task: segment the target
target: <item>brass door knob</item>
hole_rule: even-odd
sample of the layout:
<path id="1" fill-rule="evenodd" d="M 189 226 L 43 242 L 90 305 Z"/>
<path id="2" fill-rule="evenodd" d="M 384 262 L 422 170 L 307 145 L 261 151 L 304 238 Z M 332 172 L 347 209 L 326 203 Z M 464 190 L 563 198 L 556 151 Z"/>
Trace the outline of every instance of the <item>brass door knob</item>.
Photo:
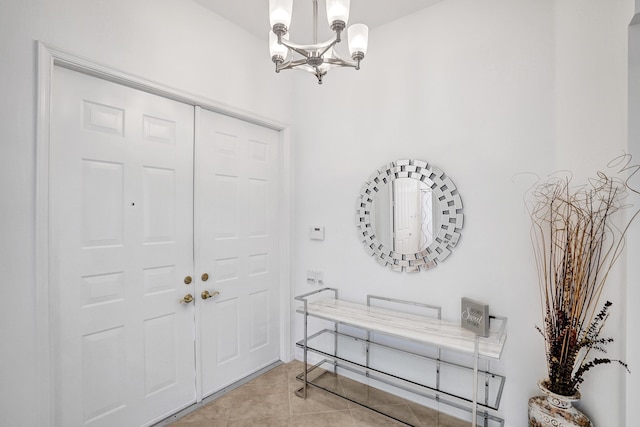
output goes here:
<path id="1" fill-rule="evenodd" d="M 219 291 L 215 291 L 211 294 L 208 290 L 206 290 L 201 293 L 201 298 L 204 300 L 211 298 L 217 295 L 219 295 Z"/>
<path id="2" fill-rule="evenodd" d="M 187 294 L 178 302 L 183 303 L 189 303 L 193 302 L 194 299 L 192 295 L 191 294 Z"/>
<path id="3" fill-rule="evenodd" d="M 185 285 L 189 285 L 192 281 L 192 280 L 191 276 L 186 276 L 184 279 L 184 281 Z"/>
<path id="4" fill-rule="evenodd" d="M 209 279 L 209 275 L 207 273 L 203 273 L 201 277 L 201 280 L 204 282 L 208 280 Z"/>

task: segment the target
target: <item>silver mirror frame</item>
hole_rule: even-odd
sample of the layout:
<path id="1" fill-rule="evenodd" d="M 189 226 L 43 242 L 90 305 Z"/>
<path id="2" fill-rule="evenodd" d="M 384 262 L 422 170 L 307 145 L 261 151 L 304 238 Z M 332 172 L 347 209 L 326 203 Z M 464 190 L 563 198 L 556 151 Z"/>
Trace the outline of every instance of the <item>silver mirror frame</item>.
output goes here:
<path id="1" fill-rule="evenodd" d="M 455 185 L 450 178 L 439 169 L 419 160 L 405 159 L 385 165 L 372 174 L 361 189 L 356 206 L 356 222 L 358 234 L 368 254 L 374 256 L 378 263 L 395 271 L 417 272 L 431 269 L 450 255 L 452 250 L 458 243 L 461 237 L 460 233 L 463 226 L 463 208 L 462 201 Z M 435 235 L 435 239 L 428 247 L 421 251 L 413 254 L 404 254 L 395 252 L 384 246 L 376 235 L 371 222 L 371 214 L 372 206 L 376 193 L 384 186 L 399 178 L 413 178 L 426 184 L 434 193 L 435 199 L 439 201 L 439 211 L 441 215 L 440 228 Z"/>

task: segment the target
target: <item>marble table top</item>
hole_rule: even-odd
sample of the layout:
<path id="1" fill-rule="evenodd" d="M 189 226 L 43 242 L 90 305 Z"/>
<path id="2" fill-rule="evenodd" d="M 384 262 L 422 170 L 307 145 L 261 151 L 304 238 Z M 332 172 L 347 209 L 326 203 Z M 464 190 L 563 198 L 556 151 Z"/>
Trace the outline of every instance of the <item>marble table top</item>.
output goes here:
<path id="1" fill-rule="evenodd" d="M 307 307 L 309 315 L 331 321 L 353 326 L 374 332 L 378 332 L 465 353 L 473 354 L 476 337 L 474 333 L 463 328 L 456 323 L 378 307 L 371 307 L 367 305 L 333 299 L 323 299 L 315 301 L 309 301 Z M 506 337 L 506 333 L 491 331 L 488 338 L 479 337 L 479 353 L 481 357 L 499 359 L 503 349 Z"/>

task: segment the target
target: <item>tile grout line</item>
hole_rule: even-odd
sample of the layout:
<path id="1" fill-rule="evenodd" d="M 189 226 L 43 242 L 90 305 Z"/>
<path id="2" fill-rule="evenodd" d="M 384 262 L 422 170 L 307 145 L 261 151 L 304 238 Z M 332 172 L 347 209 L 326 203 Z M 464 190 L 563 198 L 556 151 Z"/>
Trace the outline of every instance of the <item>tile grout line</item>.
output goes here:
<path id="1" fill-rule="evenodd" d="M 256 423 L 260 421 L 265 421 L 270 425 L 279 425 L 291 427 L 306 420 L 315 424 L 325 416 L 333 420 L 339 420 L 340 426 L 349 427 L 357 427 L 377 424 L 371 424 L 376 416 L 385 417 L 375 411 L 365 415 L 360 411 L 365 408 L 347 402 L 347 406 L 342 409 L 325 405 L 317 406 L 318 401 L 314 399 L 315 393 L 308 404 L 299 403 L 294 399 L 302 399 L 294 394 L 299 382 L 295 378 L 300 368 L 305 369 L 300 362 L 293 365 L 284 364 L 273 369 L 279 370 L 260 381 L 256 377 L 242 386 L 246 389 L 258 387 L 267 390 L 275 390 L 283 382 L 282 392 L 287 393 L 286 397 L 277 397 L 276 402 L 281 402 L 282 410 L 272 413 L 268 408 L 264 411 L 259 411 L 254 414 L 245 413 L 249 418 L 234 418 L 230 412 L 224 412 L 224 417 L 218 418 L 221 426 L 227 427 L 236 423 Z M 372 403 L 379 401 L 379 406 L 403 406 L 391 412 L 410 416 L 419 427 L 435 426 L 444 427 L 453 425 L 442 419 L 440 411 L 433 408 L 427 408 L 435 412 L 435 424 L 430 416 L 425 419 L 425 414 L 420 411 L 420 405 L 412 407 L 412 402 L 405 399 L 398 401 L 388 401 L 381 396 L 368 385 L 362 384 L 366 389 L 354 388 L 349 378 L 338 375 L 334 380 L 336 390 L 344 396 L 348 394 L 364 392 L 373 399 Z M 193 421 L 183 423 L 177 422 L 176 427 L 182 426 L 201 425 L 191 423 L 198 420 L 197 415 Z M 226 397 L 236 394 L 233 405 L 242 401 L 242 396 L 232 391 Z M 297 408 L 301 413 L 292 412 Z M 380 390 L 385 396 L 388 392 Z M 209 404 L 215 405 L 217 399 Z M 225 408 L 230 404 L 225 402 Z M 208 419 L 208 415 L 201 413 Z M 285 409 L 284 404 L 288 405 Z"/>

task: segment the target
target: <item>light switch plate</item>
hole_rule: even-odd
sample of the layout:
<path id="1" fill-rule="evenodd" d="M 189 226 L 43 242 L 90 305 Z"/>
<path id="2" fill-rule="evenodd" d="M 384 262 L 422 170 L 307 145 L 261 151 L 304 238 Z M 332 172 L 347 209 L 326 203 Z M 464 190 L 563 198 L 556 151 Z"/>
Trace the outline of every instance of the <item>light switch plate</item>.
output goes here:
<path id="1" fill-rule="evenodd" d="M 321 226 L 311 226 L 309 229 L 309 236 L 311 240 L 319 240 L 323 241 L 325 236 L 325 227 Z"/>

